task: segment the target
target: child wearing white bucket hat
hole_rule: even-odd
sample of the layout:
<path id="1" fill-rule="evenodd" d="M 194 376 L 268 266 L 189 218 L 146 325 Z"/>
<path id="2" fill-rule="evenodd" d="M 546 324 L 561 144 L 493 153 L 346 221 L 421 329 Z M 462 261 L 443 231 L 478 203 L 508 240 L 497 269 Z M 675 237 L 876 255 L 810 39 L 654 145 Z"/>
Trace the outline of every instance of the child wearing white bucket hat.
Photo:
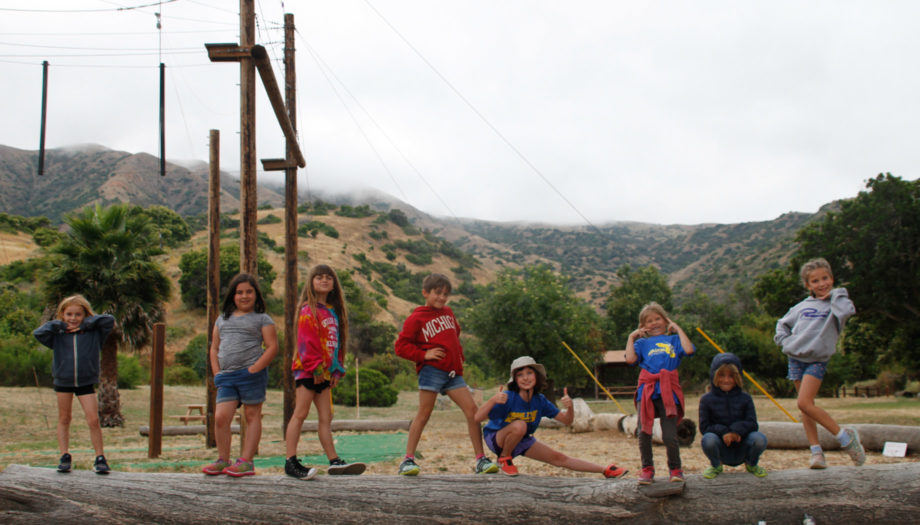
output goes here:
<path id="1" fill-rule="evenodd" d="M 623 476 L 627 471 L 612 464 L 607 467 L 565 455 L 536 440 L 533 435 L 543 417 L 553 418 L 567 425 L 571 424 L 574 418 L 573 403 L 565 388 L 561 401 L 565 408 L 562 412 L 540 392 L 547 384 L 545 367 L 529 356 L 521 356 L 513 361 L 510 368 L 511 373 L 508 383 L 499 387 L 499 391 L 476 411 L 475 420 L 479 422 L 489 419 L 483 431 L 484 440 L 489 448 L 498 455 L 501 471 L 508 476 L 518 476 L 518 471 L 512 460 L 516 456 L 524 456 L 543 462 L 577 471 L 601 473 L 609 479 Z"/>

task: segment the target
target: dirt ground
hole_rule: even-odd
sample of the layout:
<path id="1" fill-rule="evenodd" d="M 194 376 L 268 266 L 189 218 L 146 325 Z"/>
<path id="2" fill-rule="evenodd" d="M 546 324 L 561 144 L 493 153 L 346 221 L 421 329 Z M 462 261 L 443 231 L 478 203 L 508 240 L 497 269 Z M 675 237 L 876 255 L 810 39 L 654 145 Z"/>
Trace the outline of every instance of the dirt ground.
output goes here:
<path id="1" fill-rule="evenodd" d="M 149 423 L 149 386 L 120 392 L 126 426 L 119 429 L 103 429 L 107 457 L 116 470 L 199 472 L 201 464 L 214 458 L 216 450 L 205 448 L 203 435 L 163 437 L 161 456 L 157 459 L 147 459 L 148 438 L 139 435 L 138 427 Z M 54 394 L 50 388 L 0 388 L 0 469 L 12 463 L 39 466 L 55 466 L 59 455 L 55 436 L 56 408 Z M 447 409 L 435 411 L 424 432 L 419 447 L 422 474 L 471 473 L 473 462 L 472 449 L 462 414 L 454 405 Z M 637 440 L 615 431 L 572 433 L 565 429 L 541 428 L 535 435 L 538 440 L 563 453 L 604 465 L 612 463 L 629 468 L 629 478 L 637 476 L 640 465 Z M 877 423 L 920 426 L 920 400 L 889 398 L 820 399 L 818 403 L 840 423 Z M 281 432 L 282 396 L 281 391 L 270 391 L 265 408 L 264 428 L 259 457 L 284 456 L 284 442 Z M 172 416 L 184 413 L 183 404 L 205 402 L 204 387 L 168 387 L 164 393 L 165 425 L 179 424 Z M 361 408 L 360 419 L 412 419 L 417 408 L 417 392 L 402 392 L 396 406 L 385 408 Z M 807 468 L 810 455 L 807 450 L 781 450 L 767 449 L 760 464 L 769 471 Z M 75 403 L 70 446 L 74 452 L 75 468 L 90 468 L 92 454 L 82 413 Z M 523 458 L 516 462 L 522 474 L 546 476 L 597 476 L 574 472 Z M 692 445 L 680 450 L 684 469 L 687 474 L 700 474 L 708 464 L 701 450 L 698 434 Z M 787 417 L 767 398 L 755 395 L 759 419 L 763 421 L 788 421 Z M 369 464 L 367 474 L 391 475 L 396 473 L 401 454 L 395 454 L 391 460 Z M 304 432 L 299 449 L 300 456 L 322 454 L 314 434 Z M 920 461 L 920 455 L 914 453 L 905 458 L 889 458 L 876 451 L 868 453 L 868 464 Z M 829 451 L 827 457 L 829 467 L 851 465 L 844 452 Z M 594 413 L 621 412 L 613 403 L 588 401 Z M 354 407 L 335 406 L 335 419 L 355 419 L 357 414 Z M 666 469 L 664 446 L 655 445 L 654 452 L 659 474 Z M 688 417 L 695 420 L 698 398 L 690 397 L 687 401 Z M 794 414 L 795 400 L 781 399 L 778 403 Z M 259 474 L 281 474 L 282 467 L 259 468 Z M 748 475 L 741 468 L 727 467 L 726 472 Z M 620 404 L 631 410 L 629 399 L 621 399 Z M 233 436 L 234 451 L 238 450 L 238 436 Z M 486 391 L 486 400 L 495 391 Z M 343 432 L 335 436 L 345 436 L 353 433 Z"/>

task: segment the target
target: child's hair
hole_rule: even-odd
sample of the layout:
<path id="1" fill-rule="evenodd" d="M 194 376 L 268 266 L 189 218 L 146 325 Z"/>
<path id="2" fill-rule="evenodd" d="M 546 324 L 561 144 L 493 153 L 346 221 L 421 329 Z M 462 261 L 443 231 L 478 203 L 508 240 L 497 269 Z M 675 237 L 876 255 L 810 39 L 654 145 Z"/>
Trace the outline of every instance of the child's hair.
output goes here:
<path id="1" fill-rule="evenodd" d="M 668 315 L 662 306 L 656 302 L 651 302 L 643 306 L 639 314 L 639 328 L 643 325 L 646 319 L 653 313 L 660 315 L 663 319 L 668 319 Z"/>
<path id="2" fill-rule="evenodd" d="M 743 382 L 741 374 L 738 369 L 733 363 L 727 363 L 722 365 L 717 369 L 713 375 L 713 380 L 721 373 L 726 369 L 730 370 L 731 374 L 733 377 L 737 386 L 738 387 L 743 389 Z"/>
<path id="3" fill-rule="evenodd" d="M 826 259 L 822 258 L 816 258 L 811 260 L 810 260 L 803 264 L 800 271 L 800 277 L 804 287 L 808 288 L 807 278 L 810 273 L 818 269 L 825 269 L 833 279 L 833 273 L 830 265 Z"/>
<path id="4" fill-rule="evenodd" d="M 265 304 L 257 279 L 252 275 L 248 273 L 240 273 L 233 278 L 228 285 L 228 291 L 222 306 L 224 318 L 228 319 L 236 309 L 235 298 L 236 288 L 242 283 L 248 283 L 254 288 L 256 297 L 253 310 L 257 313 L 265 313 Z"/>
<path id="5" fill-rule="evenodd" d="M 439 273 L 432 273 L 423 279 L 423 291 L 428 292 L 432 290 L 446 289 L 447 293 L 451 292 L 452 288 L 451 283 L 448 277 Z"/>
<path id="6" fill-rule="evenodd" d="M 339 325 L 339 348 L 344 349 L 347 342 L 348 328 L 348 321 L 347 308 L 342 287 L 335 271 L 330 266 L 323 264 L 312 267 L 309 273 L 300 298 L 301 307 L 305 304 L 309 305 L 311 309 L 315 309 L 317 304 L 317 299 L 313 287 L 313 281 L 316 276 L 321 275 L 327 275 L 332 277 L 333 281 L 333 287 L 326 297 L 326 304 L 332 307 L 338 317 Z"/>
<path id="7" fill-rule="evenodd" d="M 535 372 L 536 380 L 533 390 L 533 394 L 535 395 L 543 391 L 547 384 L 545 379 L 537 370 L 530 366 L 525 366 L 514 370 L 515 376 L 518 371 L 528 368 Z M 507 383 L 506 387 L 508 390 L 518 393 L 520 389 L 516 381 L 513 377 L 512 380 Z"/>
<path id="8" fill-rule="evenodd" d="M 84 296 L 78 294 L 64 298 L 59 304 L 56 311 L 56 318 L 63 320 L 63 313 L 66 308 L 73 305 L 81 306 L 84 310 L 87 317 L 95 315 L 90 304 Z"/>

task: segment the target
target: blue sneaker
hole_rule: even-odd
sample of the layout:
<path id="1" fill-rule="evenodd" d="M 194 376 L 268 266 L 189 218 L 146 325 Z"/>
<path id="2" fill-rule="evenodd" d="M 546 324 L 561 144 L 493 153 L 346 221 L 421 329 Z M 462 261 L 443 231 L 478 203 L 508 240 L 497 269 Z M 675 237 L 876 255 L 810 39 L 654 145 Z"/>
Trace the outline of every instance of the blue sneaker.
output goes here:
<path id="1" fill-rule="evenodd" d="M 65 473 L 70 472 L 72 467 L 72 456 L 68 453 L 66 453 L 61 456 L 59 464 L 57 468 L 58 472 Z"/>

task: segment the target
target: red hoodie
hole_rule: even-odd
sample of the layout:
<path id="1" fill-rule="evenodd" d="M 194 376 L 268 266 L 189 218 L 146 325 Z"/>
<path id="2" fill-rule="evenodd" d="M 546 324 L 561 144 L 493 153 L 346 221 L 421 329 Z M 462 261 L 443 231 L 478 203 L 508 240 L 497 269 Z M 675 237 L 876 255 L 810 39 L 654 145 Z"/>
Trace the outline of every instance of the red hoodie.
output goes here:
<path id="1" fill-rule="evenodd" d="M 462 376 L 464 356 L 459 337 L 461 329 L 450 307 L 436 308 L 425 306 L 420 306 L 414 310 L 406 320 L 395 344 L 395 351 L 397 355 L 416 363 L 417 374 L 425 364 L 447 372 L 453 371 L 458 376 Z M 424 357 L 426 350 L 439 347 L 444 348 L 446 355 L 442 359 L 426 361 Z"/>

